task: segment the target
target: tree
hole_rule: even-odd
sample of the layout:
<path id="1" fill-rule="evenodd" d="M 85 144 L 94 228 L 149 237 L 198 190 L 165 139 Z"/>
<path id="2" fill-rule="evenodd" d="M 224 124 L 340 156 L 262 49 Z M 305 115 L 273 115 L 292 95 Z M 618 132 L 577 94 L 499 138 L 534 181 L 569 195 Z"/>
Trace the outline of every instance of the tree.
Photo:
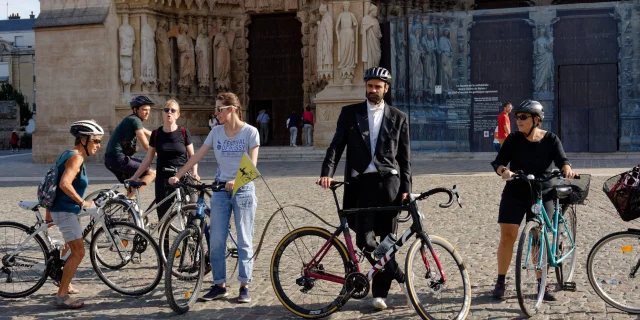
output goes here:
<path id="1" fill-rule="evenodd" d="M 5 83 L 0 86 L 0 101 L 16 101 L 20 108 L 20 125 L 25 127 L 28 123 L 28 120 L 32 119 L 33 114 L 29 107 L 26 97 L 18 90 L 15 89 L 10 83 Z"/>

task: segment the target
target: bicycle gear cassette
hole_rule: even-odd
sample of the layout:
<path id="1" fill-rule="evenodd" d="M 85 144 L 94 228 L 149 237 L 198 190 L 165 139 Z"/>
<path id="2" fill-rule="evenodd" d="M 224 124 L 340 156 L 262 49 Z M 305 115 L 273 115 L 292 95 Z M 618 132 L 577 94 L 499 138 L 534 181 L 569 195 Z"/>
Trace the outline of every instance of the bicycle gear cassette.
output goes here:
<path id="1" fill-rule="evenodd" d="M 345 279 L 345 284 L 347 292 L 351 292 L 351 297 L 355 299 L 362 299 L 366 297 L 370 289 L 370 284 L 368 278 L 364 274 L 357 272 L 353 272 L 348 275 Z"/>

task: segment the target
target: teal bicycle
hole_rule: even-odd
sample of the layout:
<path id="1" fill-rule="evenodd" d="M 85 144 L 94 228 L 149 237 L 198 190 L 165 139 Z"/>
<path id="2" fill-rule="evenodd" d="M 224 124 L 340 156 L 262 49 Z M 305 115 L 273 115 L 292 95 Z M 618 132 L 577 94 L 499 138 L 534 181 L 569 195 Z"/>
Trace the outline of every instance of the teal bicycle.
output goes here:
<path id="1" fill-rule="evenodd" d="M 575 268 L 576 250 L 575 242 L 577 221 L 575 204 L 583 203 L 588 191 L 588 174 L 574 179 L 581 178 L 587 182 L 586 187 L 574 185 L 572 180 L 563 178 L 561 172 L 556 170 L 546 177 L 539 178 L 521 173 L 517 173 L 511 179 L 519 179 L 528 182 L 534 202 L 530 210 L 535 216 L 532 220 L 528 221 L 520 236 L 516 258 L 516 288 L 519 305 L 526 316 L 531 317 L 537 313 L 543 301 L 547 280 L 547 272 L 549 267 L 554 267 L 558 284 L 562 290 L 575 291 L 576 283 L 572 282 Z M 552 194 L 554 201 L 554 211 L 550 216 L 546 211 L 543 204 L 541 184 L 558 177 L 559 183 L 553 187 Z"/>

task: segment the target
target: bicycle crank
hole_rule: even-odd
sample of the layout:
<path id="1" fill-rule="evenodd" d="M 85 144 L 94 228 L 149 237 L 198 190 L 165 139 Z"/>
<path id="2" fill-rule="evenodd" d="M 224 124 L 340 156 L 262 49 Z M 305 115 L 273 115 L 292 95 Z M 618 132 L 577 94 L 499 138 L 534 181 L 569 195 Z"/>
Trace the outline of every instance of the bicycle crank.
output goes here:
<path id="1" fill-rule="evenodd" d="M 347 292 L 351 293 L 351 297 L 358 300 L 366 297 L 370 289 L 370 284 L 367 276 L 361 273 L 357 272 L 353 272 L 348 275 L 345 279 L 345 284 Z"/>

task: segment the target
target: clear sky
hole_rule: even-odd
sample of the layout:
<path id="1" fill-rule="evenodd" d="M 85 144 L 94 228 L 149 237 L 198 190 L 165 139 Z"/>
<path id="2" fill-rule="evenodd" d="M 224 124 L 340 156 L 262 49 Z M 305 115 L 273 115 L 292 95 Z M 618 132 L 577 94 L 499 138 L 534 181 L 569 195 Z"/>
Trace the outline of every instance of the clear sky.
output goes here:
<path id="1" fill-rule="evenodd" d="M 40 4 L 39 0 L 0 0 L 0 19 L 4 20 L 7 19 L 7 2 L 8 4 L 8 10 L 9 14 L 18 13 L 22 19 L 29 18 L 30 13 L 33 11 L 34 15 L 37 17 L 40 11 Z"/>

